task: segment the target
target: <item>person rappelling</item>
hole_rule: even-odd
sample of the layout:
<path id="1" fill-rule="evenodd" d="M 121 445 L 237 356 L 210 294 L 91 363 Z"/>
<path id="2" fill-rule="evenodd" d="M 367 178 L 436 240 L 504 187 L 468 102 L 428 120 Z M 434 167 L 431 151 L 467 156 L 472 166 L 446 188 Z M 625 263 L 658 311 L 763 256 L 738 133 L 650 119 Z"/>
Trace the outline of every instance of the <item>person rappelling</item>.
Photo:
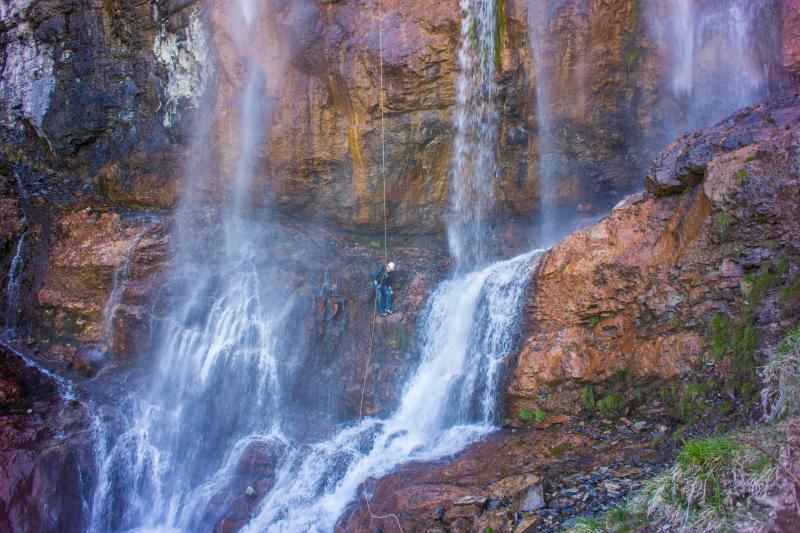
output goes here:
<path id="1" fill-rule="evenodd" d="M 370 277 L 372 281 L 375 292 L 377 312 L 384 317 L 392 313 L 393 291 L 392 287 L 394 279 L 393 274 L 395 270 L 395 262 L 390 262 L 384 266 L 380 266 L 371 273 Z"/>

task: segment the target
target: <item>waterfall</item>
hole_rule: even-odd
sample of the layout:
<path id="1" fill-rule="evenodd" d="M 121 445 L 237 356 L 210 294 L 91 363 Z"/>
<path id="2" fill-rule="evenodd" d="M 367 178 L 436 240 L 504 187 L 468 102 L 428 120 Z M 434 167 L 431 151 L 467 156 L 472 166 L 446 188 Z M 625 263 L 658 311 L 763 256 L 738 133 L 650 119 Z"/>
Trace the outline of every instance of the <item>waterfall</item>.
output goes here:
<path id="1" fill-rule="evenodd" d="M 17 325 L 18 319 L 17 315 L 21 290 L 21 273 L 24 266 L 23 252 L 24 248 L 25 240 L 28 234 L 27 229 L 20 237 L 17 243 L 14 256 L 10 265 L 7 280 L 7 285 L 5 291 L 6 314 L 5 321 L 5 328 L 4 335 L 14 335 L 14 329 Z"/>
<path id="2" fill-rule="evenodd" d="M 456 84 L 455 135 L 453 149 L 452 175 L 450 189 L 450 212 L 448 222 L 448 240 L 451 253 L 460 267 L 471 268 L 484 262 L 493 255 L 488 246 L 493 243 L 489 235 L 488 220 L 494 206 L 494 186 L 497 170 L 498 121 L 496 72 L 495 67 L 496 12 L 497 8 L 495 0 L 461 0 L 462 19 L 461 26 L 461 43 L 458 55 L 460 69 Z"/>
<path id="3" fill-rule="evenodd" d="M 112 348 L 114 343 L 114 326 L 113 322 L 119 307 L 120 300 L 126 289 L 128 284 L 133 266 L 133 255 L 139 243 L 143 232 L 139 232 L 133 239 L 125 254 L 121 265 L 114 271 L 111 292 L 104 308 L 103 317 L 103 345 L 107 355 Z"/>
<path id="4" fill-rule="evenodd" d="M 782 57 L 774 49 L 780 49 L 780 32 L 775 31 L 780 19 L 780 6 L 777 0 L 650 0 L 643 5 L 649 29 L 658 51 L 668 65 L 669 91 L 682 111 L 668 127 L 668 136 L 711 125 L 736 110 L 766 98 L 770 90 L 774 57 Z"/>
<path id="5" fill-rule="evenodd" d="M 492 430 L 497 408 L 496 398 L 501 364 L 514 352 L 519 332 L 518 324 L 532 272 L 538 263 L 539 252 L 532 252 L 465 274 L 460 274 L 440 284 L 431 295 L 419 325 L 422 334 L 418 347 L 419 365 L 406 385 L 395 412 L 386 419 L 367 418 L 344 427 L 331 438 L 318 443 L 293 448 L 283 460 L 272 489 L 260 505 L 258 514 L 244 530 L 249 532 L 332 531 L 338 518 L 353 499 L 362 496 L 361 487 L 366 480 L 379 477 L 410 461 L 432 460 L 455 453 Z"/>
<path id="6" fill-rule="evenodd" d="M 456 128 L 448 235 L 451 253 L 456 261 L 456 274 L 435 287 L 418 324 L 421 334 L 415 351 L 419 364 L 405 386 L 394 412 L 385 419 L 367 418 L 345 426 L 325 441 L 293 448 L 281 463 L 274 485 L 245 531 L 331 531 L 352 499 L 364 497 L 363 485 L 369 478 L 378 478 L 410 461 L 431 460 L 455 453 L 492 430 L 497 414 L 497 396 L 503 362 L 515 352 L 519 331 L 518 322 L 532 274 L 541 254 L 537 251 L 482 267 L 492 256 L 493 235 L 488 223 L 493 203 L 492 189 L 496 171 L 497 130 L 496 87 L 494 67 L 495 2 L 463 0 L 461 4 L 463 15 L 459 59 L 461 70 L 457 83 Z"/>
<path id="7" fill-rule="evenodd" d="M 430 460 L 453 454 L 494 429 L 502 368 L 515 351 L 520 332 L 519 320 L 532 275 L 540 256 L 538 251 L 491 264 L 493 238 L 489 220 L 493 203 L 492 188 L 496 171 L 497 118 L 494 62 L 495 2 L 484 0 L 464 0 L 455 147 L 448 232 L 457 267 L 455 273 L 434 290 L 419 321 L 420 338 L 409 358 L 417 362 L 391 415 L 384 418 L 366 418 L 341 425 L 328 437 L 312 443 L 294 439 L 282 416 L 289 408 L 287 367 L 298 364 L 282 352 L 281 338 L 293 299 L 286 282 L 268 275 L 273 236 L 247 213 L 259 149 L 269 129 L 265 77 L 257 51 L 246 36 L 239 41 L 245 71 L 238 106 L 238 154 L 233 162 L 224 207 L 217 216 L 207 215 L 198 186 L 190 188 L 176 219 L 175 268 L 166 293 L 179 295 L 169 313 L 161 319 L 160 345 L 154 359 L 149 393 L 127 399 L 121 432 L 110 426 L 98 429 L 99 475 L 92 506 L 92 531 L 151 530 L 197 531 L 212 527 L 214 500 L 235 485 L 238 470 L 254 448 L 268 450 L 275 463 L 274 480 L 261 479 L 264 494 L 246 531 L 331 531 L 348 505 L 361 495 L 362 484 L 413 460 Z M 207 137 L 201 131 L 188 174 L 206 182 Z M 254 0 L 241 0 L 241 19 L 247 29 L 260 11 Z M 212 248 L 204 244 L 208 238 L 216 239 Z M 218 227 L 220 236 L 207 231 Z"/>
<path id="8" fill-rule="evenodd" d="M 227 114 L 219 118 L 209 111 L 220 107 L 213 92 L 200 111 L 205 121 L 198 130 L 187 172 L 191 184 L 179 210 L 174 235 L 175 268 L 164 292 L 176 295 L 169 313 L 161 318 L 149 392 L 129 398 L 122 410 L 125 419 L 120 434 L 107 430 L 97 433 L 110 439 L 97 445 L 102 458 L 92 510 L 92 531 L 111 531 L 147 528 L 192 531 L 208 526 L 200 521 L 211 497 L 225 485 L 249 439 L 267 440 L 280 422 L 281 393 L 276 346 L 282 321 L 293 303 L 287 288 L 268 279 L 270 235 L 262 226 L 250 220 L 249 203 L 259 151 L 268 129 L 268 76 L 273 65 L 264 66 L 268 53 L 255 49 L 265 40 L 258 27 L 250 24 L 264 7 L 244 0 L 238 13 L 240 38 L 236 44 L 244 67 L 235 107 L 238 123 L 234 145 L 237 152 L 228 173 L 221 208 L 213 210 L 202 193 L 216 176 L 209 176 L 209 144 L 216 120 L 227 120 Z"/>
<path id="9" fill-rule="evenodd" d="M 538 166 L 540 182 L 540 208 L 539 241 L 543 246 L 555 243 L 557 230 L 555 226 L 558 189 L 557 179 L 555 174 L 560 162 L 555 146 L 552 110 L 553 102 L 553 85 L 552 80 L 556 78 L 550 63 L 547 59 L 549 39 L 548 26 L 552 9 L 550 0 L 530 0 L 528 8 L 528 23 L 530 43 L 533 55 L 536 79 L 535 86 L 537 127 L 538 135 Z"/>

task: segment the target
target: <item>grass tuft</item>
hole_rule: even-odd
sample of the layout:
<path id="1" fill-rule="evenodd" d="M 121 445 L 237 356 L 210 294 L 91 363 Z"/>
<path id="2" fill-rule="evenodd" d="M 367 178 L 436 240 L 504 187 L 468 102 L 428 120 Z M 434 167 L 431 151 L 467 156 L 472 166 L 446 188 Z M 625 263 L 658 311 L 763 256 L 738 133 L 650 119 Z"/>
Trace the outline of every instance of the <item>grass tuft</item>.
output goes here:
<path id="1" fill-rule="evenodd" d="M 578 400 L 583 409 L 589 412 L 593 412 L 596 406 L 596 401 L 593 389 L 591 386 L 584 386 L 580 391 Z"/>
<path id="2" fill-rule="evenodd" d="M 766 386 L 762 394 L 765 404 L 768 408 L 770 419 L 780 419 L 800 413 L 800 324 L 793 329 L 789 332 L 761 370 L 761 375 Z"/>
<path id="3" fill-rule="evenodd" d="M 620 415 L 623 413 L 625 406 L 625 401 L 619 394 L 611 393 L 601 399 L 597 403 L 597 410 L 604 415 Z"/>
<path id="4" fill-rule="evenodd" d="M 730 228 L 732 224 L 733 220 L 730 214 L 726 213 L 721 213 L 715 217 L 715 221 L 721 240 L 725 241 L 727 239 Z"/>

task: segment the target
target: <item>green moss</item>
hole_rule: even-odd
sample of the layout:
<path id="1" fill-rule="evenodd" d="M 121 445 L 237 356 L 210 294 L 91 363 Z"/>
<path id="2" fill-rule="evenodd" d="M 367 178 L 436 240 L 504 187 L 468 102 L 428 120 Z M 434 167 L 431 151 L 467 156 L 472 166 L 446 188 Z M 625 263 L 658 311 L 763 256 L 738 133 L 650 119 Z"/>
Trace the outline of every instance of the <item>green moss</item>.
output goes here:
<path id="1" fill-rule="evenodd" d="M 676 409 L 678 419 L 688 424 L 694 424 L 698 422 L 699 415 L 705 411 L 706 405 L 704 400 L 709 390 L 709 385 L 698 383 L 692 383 L 681 393 L 678 399 Z"/>
<path id="2" fill-rule="evenodd" d="M 626 66 L 631 67 L 639 57 L 639 48 L 637 47 L 628 50 L 625 55 L 625 60 Z"/>
<path id="3" fill-rule="evenodd" d="M 527 424 L 533 420 L 533 413 L 528 409 L 522 409 L 519 414 L 518 417 L 520 421 Z"/>
<path id="4" fill-rule="evenodd" d="M 534 417 L 537 422 L 544 422 L 547 418 L 546 414 L 540 409 L 537 408 L 534 413 Z"/>
<path id="5" fill-rule="evenodd" d="M 736 173 L 734 177 L 736 181 L 741 183 L 742 182 L 748 177 L 748 173 L 745 169 L 741 169 Z"/>
<path id="6" fill-rule="evenodd" d="M 752 155 L 748 156 L 744 159 L 745 163 L 748 163 L 756 160 L 759 158 L 755 155 Z"/>
<path id="7" fill-rule="evenodd" d="M 734 333 L 734 324 L 730 317 L 724 314 L 717 314 L 710 320 L 710 328 L 706 338 L 710 345 L 709 352 L 714 360 L 718 360 L 725 356 L 729 350 Z"/>

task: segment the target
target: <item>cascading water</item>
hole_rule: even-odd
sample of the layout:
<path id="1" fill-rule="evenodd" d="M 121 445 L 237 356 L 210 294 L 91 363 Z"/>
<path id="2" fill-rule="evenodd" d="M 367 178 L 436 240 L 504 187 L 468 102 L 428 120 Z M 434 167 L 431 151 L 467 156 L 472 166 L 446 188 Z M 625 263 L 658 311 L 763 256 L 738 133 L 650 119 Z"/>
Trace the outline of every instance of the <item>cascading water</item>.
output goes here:
<path id="1" fill-rule="evenodd" d="M 21 282 L 20 275 L 24 267 L 23 250 L 28 233 L 25 230 L 20 237 L 17 243 L 14 256 L 9 269 L 7 285 L 5 291 L 6 314 L 4 336 L 13 335 L 17 322 L 17 318 L 16 313 L 18 308 L 21 291 Z"/>
<path id="2" fill-rule="evenodd" d="M 422 333 L 417 348 L 420 364 L 408 382 L 393 414 L 385 419 L 367 418 L 345 427 L 329 439 L 312 445 L 296 447 L 284 458 L 274 486 L 260 505 L 258 514 L 245 531 L 331 531 L 345 508 L 357 496 L 364 496 L 363 483 L 370 478 L 377 478 L 410 461 L 435 459 L 456 452 L 493 429 L 497 408 L 496 397 L 502 362 L 514 352 L 519 313 L 538 257 L 538 251 L 476 269 L 491 257 L 491 231 L 487 223 L 493 201 L 492 188 L 496 170 L 497 111 L 495 105 L 494 54 L 495 2 L 463 0 L 462 43 L 459 59 L 462 68 L 457 85 L 456 133 L 448 233 L 451 253 L 456 260 L 457 274 L 439 285 L 430 296 L 419 326 Z"/>
<path id="3" fill-rule="evenodd" d="M 431 296 L 420 324 L 422 335 L 419 344 L 419 366 L 405 387 L 397 409 L 385 420 L 368 418 L 346 427 L 326 441 L 293 449 L 284 460 L 274 487 L 261 504 L 259 514 L 245 529 L 249 532 L 274 531 L 331 531 L 340 515 L 359 492 L 359 488 L 366 479 L 379 477 L 410 461 L 434 459 L 454 453 L 492 430 L 497 408 L 496 395 L 501 363 L 515 350 L 518 318 L 537 259 L 536 251 L 470 273 L 459 275 L 440 284 Z"/>
<path id="4" fill-rule="evenodd" d="M 448 236 L 450 251 L 460 267 L 470 268 L 491 258 L 493 252 L 488 248 L 492 243 L 487 222 L 495 203 L 493 188 L 497 172 L 497 141 L 498 129 L 497 88 L 495 66 L 496 2 L 492 0 L 461 0 L 462 19 L 461 26 L 461 44 L 458 54 L 460 70 L 456 85 L 455 133 L 451 184 L 450 188 L 451 208 L 448 224 Z"/>
<path id="5" fill-rule="evenodd" d="M 777 0 L 649 0 L 644 7 L 649 27 L 660 54 L 666 59 L 669 66 L 669 89 L 683 111 L 675 118 L 668 136 L 707 126 L 738 109 L 750 105 L 767 97 L 775 67 L 770 62 L 781 55 L 773 50 L 780 48 L 780 32 L 775 32 L 781 8 Z"/>
<path id="6" fill-rule="evenodd" d="M 490 216 L 496 164 L 497 121 L 494 63 L 495 2 L 484 0 L 465 0 L 460 59 L 463 70 L 459 80 L 451 215 L 448 222 L 451 249 L 457 262 L 457 274 L 434 289 L 420 323 L 421 337 L 416 349 L 419 360 L 392 415 L 384 419 L 366 418 L 342 427 L 329 438 L 310 445 L 287 438 L 281 415 L 287 404 L 283 366 L 291 363 L 278 358 L 281 321 L 292 299 L 283 284 L 266 276 L 269 237 L 245 219 L 256 154 L 265 134 L 264 110 L 263 77 L 256 61 L 247 62 L 248 76 L 241 90 L 239 149 L 226 207 L 220 218 L 224 240 L 218 255 L 206 254 L 192 223 L 194 212 L 203 210 L 192 192 L 179 215 L 177 255 L 179 265 L 171 284 L 183 297 L 163 321 L 163 332 L 149 393 L 144 399 L 130 398 L 128 429 L 112 442 L 101 443 L 102 464 L 93 505 L 92 529 L 96 531 L 142 529 L 202 530 L 211 526 L 204 519 L 210 501 L 231 482 L 244 453 L 254 445 L 270 448 L 278 459 L 273 486 L 265 485 L 266 493 L 252 521 L 244 528 L 249 531 L 329 531 L 368 478 L 378 477 L 411 460 L 435 459 L 455 452 L 492 430 L 497 414 L 496 394 L 504 361 L 513 353 L 518 335 L 518 318 L 539 253 L 534 252 L 486 266 L 492 234 L 485 220 Z M 242 17 L 248 25 L 259 11 L 253 3 L 242 0 Z"/>
<path id="7" fill-rule="evenodd" d="M 167 289 L 180 296 L 169 314 L 162 318 L 160 342 L 151 379 L 151 391 L 143 398 L 129 398 L 127 429 L 110 443 L 100 442 L 99 455 L 103 456 L 92 512 L 92 531 L 111 531 L 147 528 L 191 531 L 210 526 L 201 523 L 208 500 L 227 482 L 245 446 L 257 436 L 263 442 L 279 423 L 280 386 L 276 353 L 277 328 L 293 301 L 280 283 L 271 283 L 268 273 L 269 234 L 247 220 L 247 198 L 251 190 L 258 152 L 266 133 L 268 111 L 265 107 L 266 74 L 249 43 L 261 41 L 248 33 L 258 31 L 250 25 L 260 6 L 243 0 L 240 14 L 246 33 L 238 44 L 246 70 L 237 108 L 239 119 L 238 150 L 225 201 L 218 214 L 210 214 L 197 182 L 182 204 L 176 231 L 176 268 Z M 205 153 L 209 126 L 196 139 L 197 151 L 188 173 L 194 180 L 208 180 Z"/>

